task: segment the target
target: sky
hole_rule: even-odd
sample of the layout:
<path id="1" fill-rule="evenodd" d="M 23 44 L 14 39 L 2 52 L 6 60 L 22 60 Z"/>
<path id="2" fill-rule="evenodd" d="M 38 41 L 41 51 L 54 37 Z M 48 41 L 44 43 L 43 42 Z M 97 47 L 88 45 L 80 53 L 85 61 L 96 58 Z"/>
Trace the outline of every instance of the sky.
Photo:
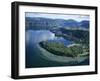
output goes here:
<path id="1" fill-rule="evenodd" d="M 90 17 L 89 19 L 89 15 L 85 15 L 81 14 L 83 15 L 75 14 L 54 14 L 48 13 L 44 13 L 30 12 L 26 12 L 25 15 L 25 17 L 41 17 L 46 18 L 59 19 L 63 19 L 68 20 L 69 19 L 73 19 L 79 22 L 84 20 L 88 20 L 89 22 Z"/>

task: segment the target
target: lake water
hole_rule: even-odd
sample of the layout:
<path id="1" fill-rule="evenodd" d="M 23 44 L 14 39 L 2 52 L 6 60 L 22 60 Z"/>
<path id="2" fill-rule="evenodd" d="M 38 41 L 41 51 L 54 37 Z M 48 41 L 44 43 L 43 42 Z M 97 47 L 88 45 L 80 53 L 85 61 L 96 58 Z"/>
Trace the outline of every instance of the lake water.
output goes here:
<path id="1" fill-rule="evenodd" d="M 56 37 L 54 33 L 53 33 L 48 30 L 28 30 L 26 33 L 26 42 L 29 43 L 38 43 L 42 41 L 50 41 L 54 42 L 52 41 L 59 42 L 60 42 L 66 45 L 73 43 L 72 42 L 72 41 L 65 39 L 62 37 Z"/>
<path id="2" fill-rule="evenodd" d="M 63 37 L 56 37 L 54 33 L 53 33 L 48 30 L 27 30 L 25 34 L 26 36 L 26 40 L 25 38 L 26 42 L 26 68 L 30 68 L 41 67 L 47 67 L 62 66 L 67 66 L 71 65 L 69 66 L 74 65 L 82 65 L 88 63 L 86 59 L 86 62 L 83 62 L 79 64 L 80 63 L 75 62 L 67 63 L 59 62 L 55 62 L 48 59 L 43 58 L 39 55 L 41 55 L 41 51 L 37 48 L 37 44 L 42 41 L 52 41 L 61 42 L 65 45 L 71 44 L 72 42 L 72 41 L 64 39 Z"/>

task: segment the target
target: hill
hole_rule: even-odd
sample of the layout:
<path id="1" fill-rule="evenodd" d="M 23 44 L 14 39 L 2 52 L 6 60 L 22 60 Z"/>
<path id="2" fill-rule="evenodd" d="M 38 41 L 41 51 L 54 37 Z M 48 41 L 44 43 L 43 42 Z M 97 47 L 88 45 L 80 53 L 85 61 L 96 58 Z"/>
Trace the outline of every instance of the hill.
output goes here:
<path id="1" fill-rule="evenodd" d="M 86 20 L 79 22 L 78 21 L 71 19 L 66 20 L 64 19 L 52 19 L 48 18 L 36 17 L 26 17 L 25 20 L 26 31 L 28 29 L 38 30 L 41 29 L 48 29 L 57 28 L 68 27 L 72 27 L 72 28 L 76 27 L 85 28 L 89 29 L 89 21 L 84 21 Z"/>

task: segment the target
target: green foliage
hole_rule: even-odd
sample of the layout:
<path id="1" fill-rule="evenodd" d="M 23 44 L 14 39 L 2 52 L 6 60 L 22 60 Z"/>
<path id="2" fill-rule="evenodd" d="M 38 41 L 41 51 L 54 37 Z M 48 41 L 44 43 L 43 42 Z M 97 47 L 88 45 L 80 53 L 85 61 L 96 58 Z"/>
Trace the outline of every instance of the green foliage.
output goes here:
<path id="1" fill-rule="evenodd" d="M 60 28 L 59 30 L 55 30 L 54 32 L 56 36 L 61 36 L 65 38 L 65 39 L 69 39 L 75 41 L 73 42 L 78 43 L 87 44 L 88 46 L 89 42 L 89 30 L 88 29 L 84 29 L 80 28 L 80 29 L 76 27 L 74 28 L 68 27 L 66 28 Z"/>
<path id="2" fill-rule="evenodd" d="M 83 49 L 82 46 L 74 46 L 68 47 L 66 46 L 62 43 L 58 42 L 54 42 L 44 41 L 45 42 L 40 42 L 40 46 L 47 50 L 48 51 L 56 55 L 64 56 L 71 57 L 77 57 L 78 55 L 83 53 Z"/>

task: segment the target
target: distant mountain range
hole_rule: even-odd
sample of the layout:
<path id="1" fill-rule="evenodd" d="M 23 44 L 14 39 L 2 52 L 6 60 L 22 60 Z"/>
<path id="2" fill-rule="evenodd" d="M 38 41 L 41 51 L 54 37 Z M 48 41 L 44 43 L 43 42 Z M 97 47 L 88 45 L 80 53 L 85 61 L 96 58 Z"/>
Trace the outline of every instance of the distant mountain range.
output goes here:
<path id="1" fill-rule="evenodd" d="M 64 20 L 66 19 L 52 19 L 48 18 L 36 17 L 26 17 L 25 20 L 26 29 L 50 29 L 55 28 L 68 27 L 78 27 L 87 28 L 88 30 L 89 26 L 89 21 L 85 20 L 80 22 L 77 21 L 72 19 Z"/>

